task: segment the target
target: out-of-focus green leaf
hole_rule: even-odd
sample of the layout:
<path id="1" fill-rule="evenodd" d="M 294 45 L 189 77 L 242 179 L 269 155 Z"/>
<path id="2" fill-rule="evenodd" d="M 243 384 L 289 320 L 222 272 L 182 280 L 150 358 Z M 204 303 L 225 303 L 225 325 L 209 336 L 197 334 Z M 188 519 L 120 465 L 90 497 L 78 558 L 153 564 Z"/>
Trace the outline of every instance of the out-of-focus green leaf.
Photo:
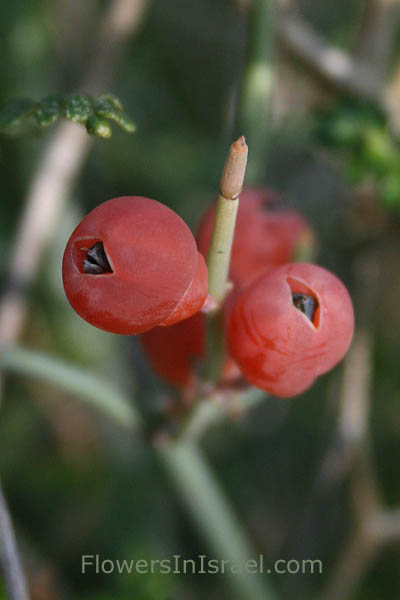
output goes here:
<path id="1" fill-rule="evenodd" d="M 316 130 L 317 136 L 322 144 L 327 147 L 339 157 L 343 165 L 345 175 L 351 185 L 358 185 L 367 179 L 373 180 L 381 200 L 388 208 L 400 210 L 400 144 L 391 133 L 384 115 L 373 107 L 355 102 L 351 103 L 347 101 L 346 103 L 339 103 L 335 108 L 317 115 L 316 124 Z"/>
<path id="2" fill-rule="evenodd" d="M 128 133 L 132 133 L 135 131 L 136 127 L 135 123 L 124 113 L 122 105 L 115 97 L 108 95 L 101 95 L 96 101 L 94 105 L 94 113 L 101 118 L 107 118 L 114 121 L 123 129 Z"/>
<path id="3" fill-rule="evenodd" d="M 35 101 L 28 99 L 22 99 L 10 103 L 3 107 L 0 111 L 0 129 L 11 127 L 17 125 L 24 119 L 30 116 L 33 112 L 35 105 Z"/>
<path id="4" fill-rule="evenodd" d="M 91 115 L 88 119 L 86 125 L 87 132 L 92 135 L 96 135 L 96 136 L 104 138 L 108 138 L 112 136 L 112 131 L 110 126 L 108 122 L 101 118 L 96 115 Z"/>
<path id="5" fill-rule="evenodd" d="M 114 119 L 119 126 L 125 131 L 128 133 L 134 133 L 136 129 L 136 124 L 132 121 L 128 115 L 124 114 L 121 115 Z"/>

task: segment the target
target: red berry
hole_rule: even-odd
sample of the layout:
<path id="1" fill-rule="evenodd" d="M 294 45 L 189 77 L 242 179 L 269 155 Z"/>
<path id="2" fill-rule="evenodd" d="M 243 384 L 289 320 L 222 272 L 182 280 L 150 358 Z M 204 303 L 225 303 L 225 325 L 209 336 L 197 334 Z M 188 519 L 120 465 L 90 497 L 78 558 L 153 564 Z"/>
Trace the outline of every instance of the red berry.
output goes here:
<path id="1" fill-rule="evenodd" d="M 149 359 L 153 370 L 162 378 L 170 383 L 179 387 L 185 387 L 190 383 L 194 375 L 196 364 L 204 357 L 205 349 L 205 335 L 204 314 L 198 313 L 190 318 L 168 327 L 156 327 L 140 336 L 143 348 Z"/>
<path id="2" fill-rule="evenodd" d="M 246 378 L 255 385 L 277 396 L 287 397 L 296 395 L 307 389 L 318 376 L 334 367 L 344 356 L 351 342 L 354 326 L 354 317 L 351 299 L 345 287 L 337 277 L 321 267 L 306 263 L 291 263 L 263 275 L 242 291 L 235 303 L 229 316 L 228 331 L 228 341 L 231 354 Z"/>
<path id="3" fill-rule="evenodd" d="M 280 208 L 280 197 L 274 192 L 264 189 L 246 189 L 241 193 L 232 252 L 230 275 L 232 281 L 240 286 L 246 285 L 265 272 L 293 260 L 296 247 L 304 237 L 311 234 L 311 228 L 300 214 L 294 211 Z M 197 238 L 200 252 L 206 257 L 209 248 L 215 213 L 215 202 L 210 208 L 203 219 L 199 229 Z"/>
<path id="4" fill-rule="evenodd" d="M 76 312 L 92 325 L 110 332 L 122 334 L 138 334 L 156 326 L 175 323 L 190 316 L 199 310 L 207 297 L 207 271 L 203 257 L 199 254 L 192 234 L 182 219 L 170 209 L 157 201 L 137 196 L 114 198 L 98 206 L 86 216 L 73 232 L 66 247 L 63 260 L 63 281 L 67 298 Z"/>
<path id="5" fill-rule="evenodd" d="M 205 356 L 205 338 L 206 334 L 205 315 L 199 312 L 190 318 L 168 327 L 156 327 L 140 336 L 143 348 L 149 360 L 154 371 L 162 378 L 170 383 L 179 387 L 187 387 L 194 379 L 197 368 Z M 237 367 L 231 358 L 227 356 L 220 381 L 226 383 L 230 383 L 240 375 Z"/>

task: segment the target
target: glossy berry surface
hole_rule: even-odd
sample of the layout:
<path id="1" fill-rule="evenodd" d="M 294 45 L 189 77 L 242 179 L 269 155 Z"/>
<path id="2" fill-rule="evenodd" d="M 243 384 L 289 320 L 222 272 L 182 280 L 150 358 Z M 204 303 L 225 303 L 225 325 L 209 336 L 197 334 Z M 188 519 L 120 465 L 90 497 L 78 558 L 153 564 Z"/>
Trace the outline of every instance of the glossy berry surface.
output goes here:
<path id="1" fill-rule="evenodd" d="M 230 352 L 244 375 L 251 383 L 277 396 L 288 397 L 296 395 L 307 389 L 319 375 L 333 368 L 344 356 L 351 342 L 354 326 L 354 317 L 351 299 L 345 287 L 337 277 L 321 267 L 307 263 L 293 263 L 279 267 L 260 277 L 240 293 L 230 313 L 228 327 L 228 340 Z"/>
<path id="2" fill-rule="evenodd" d="M 124 196 L 104 202 L 88 214 L 76 228 L 68 241 L 63 257 L 63 283 L 68 300 L 76 312 L 92 325 L 109 332 L 130 335 L 146 331 L 158 325 L 168 325 L 189 317 L 200 309 L 207 296 L 207 269 L 203 258 L 198 251 L 192 234 L 182 219 L 168 207 L 154 200 L 137 196 Z"/>
<path id="3" fill-rule="evenodd" d="M 231 258 L 230 277 L 234 283 L 240 286 L 246 285 L 268 270 L 292 261 L 294 257 L 297 246 L 311 236 L 311 229 L 305 220 L 298 212 L 283 208 L 280 196 L 271 190 L 254 188 L 245 190 L 241 193 Z M 206 257 L 210 243 L 215 213 L 215 203 L 210 208 L 203 219 L 198 231 L 197 238 L 200 252 Z"/>

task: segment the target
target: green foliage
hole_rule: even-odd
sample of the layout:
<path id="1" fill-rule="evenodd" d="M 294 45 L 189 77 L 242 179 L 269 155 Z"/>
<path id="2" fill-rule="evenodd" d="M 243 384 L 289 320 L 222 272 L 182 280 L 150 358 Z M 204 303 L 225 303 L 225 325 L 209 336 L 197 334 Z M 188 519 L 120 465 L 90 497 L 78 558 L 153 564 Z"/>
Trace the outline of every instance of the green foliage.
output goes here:
<path id="1" fill-rule="evenodd" d="M 122 104 L 118 98 L 110 94 L 103 94 L 95 98 L 85 94 L 74 94 L 65 96 L 58 94 L 53 94 L 45 97 L 38 102 L 28 99 L 17 100 L 6 105 L 0 111 L 0 130 L 18 126 L 31 115 L 40 127 L 47 127 L 55 123 L 59 118 L 64 117 L 72 121 L 83 125 L 89 134 L 108 139 L 112 134 L 112 130 L 108 120 L 115 121 L 126 133 L 133 133 L 136 128 L 135 124 L 124 111 Z"/>
<path id="2" fill-rule="evenodd" d="M 36 106 L 34 110 L 34 116 L 39 126 L 47 127 L 53 124 L 57 121 L 60 116 L 61 112 L 62 100 L 62 96 L 58 95 L 49 95 L 41 100 Z"/>
<path id="3" fill-rule="evenodd" d="M 136 127 L 132 120 L 123 111 L 123 107 L 118 98 L 109 94 L 105 94 L 98 97 L 94 104 L 94 113 L 102 119 L 107 118 L 113 120 L 127 132 L 132 133 L 135 131 Z"/>
<path id="4" fill-rule="evenodd" d="M 335 153 L 339 155 L 343 163 L 345 175 L 351 185 L 357 185 L 368 179 L 373 181 L 377 189 L 379 197 L 385 206 L 391 209 L 400 210 L 400 144 L 394 137 L 389 128 L 385 116 L 373 106 L 347 101 L 339 103 L 331 110 L 320 113 L 317 117 L 316 126 L 317 135 L 321 143 Z"/>
<path id="5" fill-rule="evenodd" d="M 35 107 L 35 103 L 31 100 L 27 99 L 21 99 L 5 106 L 0 112 L 0 129 L 1 129 L 18 125 L 21 121 L 30 116 L 33 112 Z"/>
<path id="6" fill-rule="evenodd" d="M 82 94 L 74 94 L 65 100 L 63 107 L 63 113 L 66 118 L 74 122 L 81 123 L 86 123 L 91 114 L 92 110 L 92 102 L 89 96 Z"/>

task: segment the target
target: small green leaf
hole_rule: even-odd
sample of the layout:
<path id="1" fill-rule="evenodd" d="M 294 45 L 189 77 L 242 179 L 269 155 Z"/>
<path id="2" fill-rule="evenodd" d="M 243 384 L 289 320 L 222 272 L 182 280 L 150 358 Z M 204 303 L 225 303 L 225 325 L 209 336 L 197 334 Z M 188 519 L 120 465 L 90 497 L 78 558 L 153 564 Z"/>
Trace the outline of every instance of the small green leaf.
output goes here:
<path id="1" fill-rule="evenodd" d="M 112 136 L 112 131 L 110 126 L 108 122 L 100 118 L 96 115 L 91 115 L 88 119 L 86 124 L 86 128 L 88 133 L 94 135 L 104 138 L 108 138 Z"/>
<path id="2" fill-rule="evenodd" d="M 65 117 L 74 122 L 79 123 L 85 123 L 89 117 L 91 113 L 92 107 L 92 102 L 89 96 L 82 94 L 75 94 L 70 96 L 66 99 L 64 103 L 63 110 Z"/>
<path id="3" fill-rule="evenodd" d="M 118 118 L 122 111 L 115 107 L 114 103 L 109 100 L 105 98 L 99 98 L 95 103 L 93 109 L 96 115 L 102 118 L 107 118 L 115 120 Z"/>
<path id="4" fill-rule="evenodd" d="M 0 111 L 0 129 L 1 129 L 17 125 L 24 119 L 30 116 L 34 110 L 35 104 L 34 100 L 26 99 L 22 99 L 10 103 L 3 107 Z"/>
<path id="5" fill-rule="evenodd" d="M 124 114 L 120 115 L 117 119 L 114 119 L 117 124 L 125 131 L 129 133 L 133 133 L 136 129 L 136 124 L 131 120 L 129 116 L 124 113 Z"/>
<path id="6" fill-rule="evenodd" d="M 107 118 L 114 121 L 123 129 L 128 133 L 132 133 L 136 130 L 136 126 L 129 116 L 122 112 L 123 108 L 118 99 L 110 95 L 101 95 L 96 101 L 94 105 L 94 113 L 101 118 Z"/>
<path id="7" fill-rule="evenodd" d="M 45 127 L 49 126 L 56 122 L 61 115 L 62 96 L 57 94 L 53 94 L 55 95 L 50 95 L 42 99 L 38 104 L 35 111 L 35 118 L 37 122 L 40 126 Z"/>
<path id="8" fill-rule="evenodd" d="M 99 103 L 105 103 L 112 107 L 115 111 L 120 112 L 124 111 L 123 110 L 123 106 L 121 102 L 115 95 L 111 94 L 101 94 L 96 100 L 96 104 Z"/>

